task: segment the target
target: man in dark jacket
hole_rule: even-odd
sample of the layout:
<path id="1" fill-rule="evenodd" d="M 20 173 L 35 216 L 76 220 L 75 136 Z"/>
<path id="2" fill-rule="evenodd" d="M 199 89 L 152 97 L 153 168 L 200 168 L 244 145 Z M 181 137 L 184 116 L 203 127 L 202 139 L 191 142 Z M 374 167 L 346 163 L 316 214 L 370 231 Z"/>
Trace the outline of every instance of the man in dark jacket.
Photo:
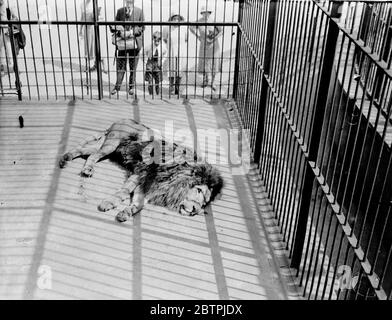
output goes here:
<path id="1" fill-rule="evenodd" d="M 136 76 L 136 71 L 139 53 L 143 45 L 142 37 L 144 30 L 144 26 L 117 25 L 111 27 L 111 31 L 117 36 L 117 39 L 125 39 L 134 38 L 134 48 L 124 50 L 116 49 L 117 71 L 117 80 L 114 88 L 111 92 L 112 96 L 120 90 L 126 70 L 127 59 L 129 62 L 130 73 L 129 80 L 129 94 L 134 95 L 134 87 Z M 132 22 L 144 21 L 144 17 L 141 9 L 134 6 L 134 0 L 125 0 L 126 6 L 118 10 L 116 16 L 115 21 L 134 21 Z"/>

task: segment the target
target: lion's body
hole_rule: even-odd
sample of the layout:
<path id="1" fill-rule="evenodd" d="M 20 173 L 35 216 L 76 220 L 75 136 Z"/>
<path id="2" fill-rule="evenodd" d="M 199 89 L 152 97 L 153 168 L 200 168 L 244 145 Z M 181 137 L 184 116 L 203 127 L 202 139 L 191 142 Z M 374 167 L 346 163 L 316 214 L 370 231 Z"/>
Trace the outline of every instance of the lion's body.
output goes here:
<path id="1" fill-rule="evenodd" d="M 192 215 L 204 212 L 203 208 L 219 194 L 223 186 L 223 181 L 218 171 L 206 163 L 198 163 L 196 153 L 190 149 L 164 140 L 155 140 L 149 128 L 130 119 L 125 119 L 115 123 L 103 133 L 86 140 L 83 144 L 63 155 L 59 163 L 60 167 L 64 167 L 66 163 L 80 156 L 89 156 L 80 174 L 91 177 L 95 163 L 105 157 L 110 157 L 128 171 L 130 175 L 123 187 L 108 199 L 103 201 L 99 206 L 99 210 L 106 211 L 117 207 L 119 203 L 131 200 L 131 205 L 117 215 L 118 221 L 126 221 L 129 216 L 138 212 L 142 209 L 145 200 L 152 204 L 160 206 L 186 214 Z"/>

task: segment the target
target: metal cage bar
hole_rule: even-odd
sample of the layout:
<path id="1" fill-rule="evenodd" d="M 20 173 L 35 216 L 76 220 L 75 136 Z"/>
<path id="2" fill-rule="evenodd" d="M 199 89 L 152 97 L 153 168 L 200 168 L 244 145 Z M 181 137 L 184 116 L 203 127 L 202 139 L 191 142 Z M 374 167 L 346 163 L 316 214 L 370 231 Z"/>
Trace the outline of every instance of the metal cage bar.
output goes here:
<path id="1" fill-rule="evenodd" d="M 392 3 L 377 1 L 266 1 L 246 3 L 255 10 L 262 8 L 267 16 L 266 33 L 259 33 L 264 50 L 258 50 L 255 34 L 259 31 L 251 9 L 244 10 L 239 23 L 240 37 L 237 41 L 238 77 L 236 81 L 237 88 L 234 97 L 243 126 L 250 129 L 251 149 L 272 206 L 290 257 L 292 267 L 297 270 L 298 282 L 303 289 L 303 296 L 312 299 L 386 299 L 392 295 L 392 238 L 386 230 L 392 225 L 391 210 L 392 187 L 391 150 L 392 146 L 391 109 L 392 100 L 391 57 Z M 348 287 L 340 286 L 345 270 L 350 270 L 351 279 Z M 252 129 L 257 118 L 256 131 Z M 263 84 L 255 87 L 254 82 Z"/>
<path id="2" fill-rule="evenodd" d="M 219 0 L 199 0 L 185 4 L 169 0 L 160 0 L 158 4 L 149 1 L 137 2 L 145 17 L 144 21 L 115 21 L 116 12 L 125 6 L 125 1 L 87 0 L 80 1 L 70 0 L 65 2 L 49 1 L 30 3 L 24 0 L 16 0 L 18 7 L 18 19 L 9 21 L 10 25 L 20 25 L 26 34 L 28 43 L 22 55 L 14 55 L 20 68 L 18 73 L 22 78 L 23 86 L 22 90 L 29 93 L 22 98 L 34 99 L 69 98 L 76 99 L 131 98 L 126 90 L 125 94 L 119 92 L 115 95 L 110 95 L 116 83 L 117 66 L 112 66 L 112 60 L 116 59 L 115 45 L 111 43 L 111 28 L 118 31 L 122 26 L 128 29 L 140 26 L 144 28 L 136 71 L 135 98 L 138 94 L 148 98 L 147 86 L 144 80 L 146 72 L 145 66 L 147 59 L 144 55 L 145 49 L 152 44 L 152 30 L 168 31 L 169 39 L 174 36 L 173 31 L 179 35 L 183 28 L 188 34 L 189 41 L 178 44 L 177 53 L 173 56 L 178 56 L 177 61 L 186 61 L 182 67 L 183 78 L 179 86 L 181 90 L 175 94 L 171 94 L 169 83 L 167 76 L 175 68 L 175 64 L 163 67 L 163 78 L 160 82 L 160 95 L 153 94 L 151 98 L 178 98 L 182 97 L 186 99 L 190 96 L 208 98 L 232 97 L 234 89 L 234 67 L 236 43 L 238 23 L 239 6 L 238 2 Z M 217 27 L 223 29 L 218 38 L 212 41 L 211 50 L 213 54 L 210 59 L 208 52 L 199 52 L 201 42 L 188 29 L 193 28 L 206 29 Z M 214 77 L 216 86 L 202 87 L 200 83 L 202 60 L 209 60 L 213 68 L 219 69 Z M 209 20 L 198 21 L 200 8 L 205 5 L 210 5 L 213 13 Z M 87 3 L 92 3 L 92 17 L 88 19 L 82 17 L 80 7 L 86 7 Z M 168 20 L 171 11 L 178 11 L 185 19 L 178 22 Z M 86 37 L 82 40 L 79 36 L 79 29 L 91 30 L 92 37 Z M 13 75 L 6 74 L 2 79 L 2 84 L 7 79 L 11 91 L 15 89 L 12 84 Z M 126 79 L 130 76 L 129 68 L 125 67 Z M 92 47 L 93 51 L 86 49 Z M 167 45 L 166 40 L 162 45 Z"/>

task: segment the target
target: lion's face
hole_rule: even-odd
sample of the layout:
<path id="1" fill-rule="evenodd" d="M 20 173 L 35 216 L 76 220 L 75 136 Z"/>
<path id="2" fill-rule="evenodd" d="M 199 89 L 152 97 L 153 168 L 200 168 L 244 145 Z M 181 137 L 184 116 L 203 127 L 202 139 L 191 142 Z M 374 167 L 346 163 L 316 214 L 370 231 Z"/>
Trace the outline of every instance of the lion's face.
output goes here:
<path id="1" fill-rule="evenodd" d="M 179 207 L 179 212 L 183 215 L 192 216 L 200 214 L 205 214 L 204 209 L 210 201 L 211 197 L 211 192 L 206 185 L 197 185 L 190 189 L 185 196 L 185 199 L 181 203 Z"/>

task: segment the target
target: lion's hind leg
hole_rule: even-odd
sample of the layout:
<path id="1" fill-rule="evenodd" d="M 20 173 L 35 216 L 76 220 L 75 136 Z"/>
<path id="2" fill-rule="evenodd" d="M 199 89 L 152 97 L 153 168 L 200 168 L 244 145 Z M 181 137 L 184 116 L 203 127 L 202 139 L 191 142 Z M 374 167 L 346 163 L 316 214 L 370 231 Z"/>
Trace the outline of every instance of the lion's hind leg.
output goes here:
<path id="1" fill-rule="evenodd" d="M 65 167 L 67 162 L 71 161 L 81 156 L 89 156 L 92 154 L 97 152 L 101 147 L 104 141 L 105 135 L 105 133 L 102 133 L 91 136 L 83 141 L 81 144 L 74 148 L 69 151 L 62 156 L 59 161 L 59 165 L 60 169 Z"/>
<path id="2" fill-rule="evenodd" d="M 91 153 L 86 162 L 81 172 L 81 176 L 91 177 L 93 173 L 93 169 L 95 165 L 98 161 L 114 152 L 120 144 L 122 139 L 128 137 L 130 133 L 124 130 L 119 130 L 114 124 L 109 130 L 105 137 L 103 142 L 100 146 L 95 152 Z"/>

